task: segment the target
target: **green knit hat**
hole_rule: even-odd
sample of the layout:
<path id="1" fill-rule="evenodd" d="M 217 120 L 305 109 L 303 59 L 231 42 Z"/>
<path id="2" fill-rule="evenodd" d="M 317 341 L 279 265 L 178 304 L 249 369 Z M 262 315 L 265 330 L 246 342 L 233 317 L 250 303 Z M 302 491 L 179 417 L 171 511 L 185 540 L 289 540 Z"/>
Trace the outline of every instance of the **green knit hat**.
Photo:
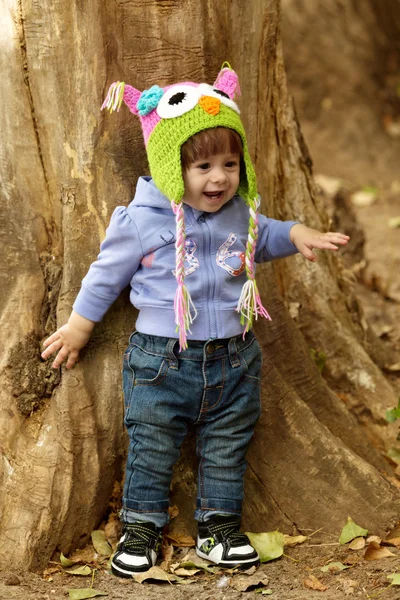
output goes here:
<path id="1" fill-rule="evenodd" d="M 107 107 L 111 112 L 119 109 L 123 101 L 135 115 L 140 117 L 152 177 L 159 190 L 171 201 L 171 205 L 176 217 L 177 236 L 176 245 L 176 277 L 178 285 L 175 300 L 175 314 L 181 349 L 187 347 L 186 334 L 197 313 L 184 282 L 185 272 L 185 237 L 184 214 L 182 203 L 184 195 L 184 186 L 181 161 L 181 147 L 190 138 L 199 132 L 217 127 L 224 127 L 236 131 L 241 137 L 243 148 L 243 160 L 244 166 L 241 170 L 238 192 L 245 200 L 249 208 L 250 215 L 245 264 L 247 277 L 237 308 L 240 313 L 245 334 L 251 327 L 254 319 L 260 316 L 270 317 L 262 305 L 255 280 L 254 259 L 258 234 L 258 208 L 259 204 L 255 172 L 250 157 L 244 128 L 240 118 L 240 111 L 233 98 L 239 87 L 237 74 L 229 67 L 222 68 L 213 86 L 204 83 L 198 84 L 190 82 L 180 83 L 162 88 L 156 85 L 142 92 L 122 82 L 112 83 L 102 108 Z"/>
<path id="2" fill-rule="evenodd" d="M 181 147 L 189 138 L 203 130 L 219 127 L 225 127 L 236 131 L 241 137 L 243 148 L 243 161 L 246 169 L 241 169 L 241 178 L 238 193 L 248 202 L 249 198 L 254 198 L 257 194 L 256 175 L 249 154 L 244 128 L 239 116 L 235 111 L 221 103 L 219 113 L 214 115 L 207 112 L 198 104 L 190 111 L 174 119 L 165 119 L 161 120 L 150 135 L 147 146 L 147 154 L 152 177 L 157 186 L 167 198 L 179 203 L 182 199 L 184 194 L 184 183 L 182 175 L 181 156 Z"/>

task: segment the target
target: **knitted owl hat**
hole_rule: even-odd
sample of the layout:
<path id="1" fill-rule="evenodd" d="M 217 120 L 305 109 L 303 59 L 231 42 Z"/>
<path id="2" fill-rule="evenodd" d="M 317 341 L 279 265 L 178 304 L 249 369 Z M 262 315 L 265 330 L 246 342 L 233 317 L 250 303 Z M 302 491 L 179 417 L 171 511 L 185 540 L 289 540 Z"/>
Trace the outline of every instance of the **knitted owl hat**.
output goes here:
<path id="1" fill-rule="evenodd" d="M 141 122 L 151 175 L 157 187 L 170 201 L 176 220 L 176 270 L 177 289 L 174 303 L 175 317 L 181 350 L 187 347 L 186 333 L 197 314 L 184 280 L 185 272 L 185 228 L 182 201 L 184 194 L 184 185 L 181 162 L 181 147 L 189 138 L 203 130 L 218 127 L 230 128 L 238 133 L 242 139 L 244 169 L 241 169 L 238 192 L 244 199 L 249 207 L 249 223 L 245 262 L 247 280 L 243 287 L 236 310 L 241 314 L 241 323 L 244 327 L 244 335 L 251 327 L 253 322 L 259 315 L 270 318 L 261 301 L 255 279 L 254 259 L 258 234 L 258 211 L 259 203 L 255 173 L 249 154 L 245 132 L 234 97 L 239 87 L 237 74 L 229 66 L 222 68 L 213 86 L 203 83 L 184 82 L 162 88 L 156 85 L 142 92 L 122 82 L 113 83 L 101 108 L 108 108 L 112 112 L 119 109 L 123 100 L 133 114 L 138 115 Z"/>

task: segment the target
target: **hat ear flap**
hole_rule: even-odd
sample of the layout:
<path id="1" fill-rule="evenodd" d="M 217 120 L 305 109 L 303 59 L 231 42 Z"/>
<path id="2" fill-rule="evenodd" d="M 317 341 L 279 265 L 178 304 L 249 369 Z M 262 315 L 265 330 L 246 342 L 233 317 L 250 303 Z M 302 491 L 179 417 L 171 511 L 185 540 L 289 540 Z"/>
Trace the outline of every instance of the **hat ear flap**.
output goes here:
<path id="1" fill-rule="evenodd" d="M 111 84 L 106 97 L 101 108 L 102 109 L 107 108 L 111 113 L 116 110 L 119 111 L 123 100 L 125 103 L 133 114 L 138 115 L 137 103 L 140 97 L 142 92 L 131 86 L 122 82 L 115 82 Z"/>
<path id="2" fill-rule="evenodd" d="M 226 68 L 221 69 L 213 86 L 214 87 L 226 93 L 233 101 L 236 94 L 240 95 L 240 90 L 238 78 L 237 74 L 230 68 L 224 67 Z"/>

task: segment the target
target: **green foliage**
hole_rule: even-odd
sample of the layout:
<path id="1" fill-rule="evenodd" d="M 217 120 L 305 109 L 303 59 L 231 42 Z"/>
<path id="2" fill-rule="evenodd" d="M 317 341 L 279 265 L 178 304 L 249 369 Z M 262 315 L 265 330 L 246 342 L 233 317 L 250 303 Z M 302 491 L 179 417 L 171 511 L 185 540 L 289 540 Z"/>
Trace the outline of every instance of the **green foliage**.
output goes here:
<path id="1" fill-rule="evenodd" d="M 389 423 L 393 423 L 395 421 L 399 418 L 400 418 L 400 397 L 399 400 L 397 407 L 393 408 L 394 409 L 387 410 L 385 415 L 386 419 Z"/>
<path id="2" fill-rule="evenodd" d="M 345 544 L 351 541 L 357 537 L 364 537 L 368 534 L 368 530 L 364 529 L 358 526 L 349 516 L 347 522 L 342 531 L 339 540 L 340 544 Z"/>
<path id="3" fill-rule="evenodd" d="M 252 545 L 258 553 L 260 557 L 260 561 L 263 563 L 276 559 L 283 555 L 284 543 L 284 535 L 278 531 L 263 533 L 258 533 L 260 534 L 246 532 L 246 534 L 249 538 Z"/>
<path id="4" fill-rule="evenodd" d="M 323 370 L 325 366 L 327 357 L 326 356 L 325 352 L 321 351 L 317 351 L 316 349 L 312 348 L 310 348 L 310 355 L 312 359 L 315 363 L 319 371 L 322 373 Z"/>

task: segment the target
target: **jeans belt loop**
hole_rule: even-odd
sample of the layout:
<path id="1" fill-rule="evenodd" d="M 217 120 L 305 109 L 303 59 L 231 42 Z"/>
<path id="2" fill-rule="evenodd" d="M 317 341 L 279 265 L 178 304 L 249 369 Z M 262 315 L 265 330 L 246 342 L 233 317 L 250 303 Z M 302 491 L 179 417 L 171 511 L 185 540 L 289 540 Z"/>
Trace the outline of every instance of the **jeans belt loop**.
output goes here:
<path id="1" fill-rule="evenodd" d="M 177 343 L 178 339 L 170 338 L 167 343 L 167 359 L 169 362 L 171 368 L 175 370 L 179 370 L 179 366 L 178 359 L 175 353 L 174 352 L 174 348 Z"/>
<path id="2" fill-rule="evenodd" d="M 240 363 L 241 364 L 237 353 L 236 338 L 234 337 L 230 339 L 228 346 L 229 357 L 232 368 L 240 367 Z"/>

